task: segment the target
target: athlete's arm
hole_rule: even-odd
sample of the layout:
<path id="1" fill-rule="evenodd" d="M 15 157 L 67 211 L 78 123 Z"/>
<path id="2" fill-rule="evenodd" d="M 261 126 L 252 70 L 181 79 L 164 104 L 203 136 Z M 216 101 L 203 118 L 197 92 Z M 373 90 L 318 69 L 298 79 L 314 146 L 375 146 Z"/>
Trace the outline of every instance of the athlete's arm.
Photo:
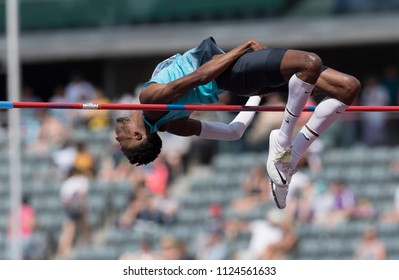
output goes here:
<path id="1" fill-rule="evenodd" d="M 231 141 L 240 139 L 246 130 L 253 119 L 255 112 L 249 111 L 242 111 L 228 124 L 217 122 L 201 121 L 201 131 L 198 137 L 205 139 L 222 140 Z M 256 106 L 260 104 L 261 98 L 257 96 L 250 97 L 245 105 L 248 106 Z"/>
<path id="2" fill-rule="evenodd" d="M 246 42 L 230 51 L 225 54 L 215 55 L 212 59 L 201 66 L 195 71 L 187 75 L 167 84 L 163 84 L 151 83 L 148 87 L 144 88 L 140 95 L 140 102 L 144 104 L 167 104 L 171 103 L 195 87 L 206 84 L 213 80 L 226 70 L 234 61 L 247 52 L 255 50 L 259 48 L 259 42 L 254 40 L 247 40 Z"/>
<path id="3" fill-rule="evenodd" d="M 181 136 L 191 136 L 196 135 L 203 139 L 218 140 L 231 141 L 240 139 L 250 124 L 256 112 L 242 111 L 228 124 L 219 122 L 201 121 L 189 118 L 172 121 L 166 124 L 166 131 L 173 134 Z M 261 98 L 258 96 L 252 96 L 247 100 L 246 106 L 255 106 L 259 105 Z"/>

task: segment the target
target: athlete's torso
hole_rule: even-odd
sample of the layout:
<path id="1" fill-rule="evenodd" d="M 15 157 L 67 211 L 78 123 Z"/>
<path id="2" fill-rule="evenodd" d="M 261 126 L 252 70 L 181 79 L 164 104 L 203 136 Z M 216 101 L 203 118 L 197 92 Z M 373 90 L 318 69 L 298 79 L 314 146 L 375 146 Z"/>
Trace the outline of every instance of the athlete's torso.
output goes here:
<path id="1" fill-rule="evenodd" d="M 154 71 L 151 79 L 143 85 L 147 88 L 150 83 L 166 84 L 193 72 L 203 64 L 212 59 L 213 55 L 224 53 L 216 44 L 212 37 L 209 37 L 201 42 L 201 43 L 198 47 L 191 49 L 183 54 L 176 54 L 158 64 Z M 172 104 L 210 104 L 218 101 L 218 95 L 224 91 L 217 87 L 216 81 L 212 81 L 208 83 L 194 88 L 179 98 L 172 102 Z M 191 113 L 191 111 L 170 111 L 153 124 L 144 118 L 144 120 L 150 128 L 151 133 L 157 132 L 161 126 L 169 121 L 188 117 Z"/>

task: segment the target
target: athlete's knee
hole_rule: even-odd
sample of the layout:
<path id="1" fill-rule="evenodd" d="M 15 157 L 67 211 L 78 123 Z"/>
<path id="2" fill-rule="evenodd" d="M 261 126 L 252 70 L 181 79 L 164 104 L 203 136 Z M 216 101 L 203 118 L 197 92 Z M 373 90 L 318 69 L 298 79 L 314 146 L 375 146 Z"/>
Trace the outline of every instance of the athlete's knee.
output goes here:
<path id="1" fill-rule="evenodd" d="M 321 59 L 318 55 L 314 53 L 307 52 L 303 55 L 302 60 L 302 64 L 301 68 L 300 73 L 303 77 L 304 80 L 310 83 L 315 83 L 321 72 L 321 69 L 323 64 Z"/>
<path id="2" fill-rule="evenodd" d="M 359 93 L 361 88 L 361 84 L 359 80 L 352 76 L 348 75 L 344 77 L 343 76 L 342 85 L 343 83 L 343 88 L 341 97 L 342 99 L 341 101 L 348 105 L 350 105 L 354 102 L 357 97 Z"/>

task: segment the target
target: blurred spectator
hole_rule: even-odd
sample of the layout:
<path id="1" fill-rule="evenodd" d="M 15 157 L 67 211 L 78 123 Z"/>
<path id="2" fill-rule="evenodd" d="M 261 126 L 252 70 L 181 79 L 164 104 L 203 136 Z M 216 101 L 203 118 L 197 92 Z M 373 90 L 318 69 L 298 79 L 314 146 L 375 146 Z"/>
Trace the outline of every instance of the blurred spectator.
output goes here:
<path id="1" fill-rule="evenodd" d="M 399 73 L 398 69 L 395 65 L 389 64 L 384 67 L 382 80 L 381 82 L 383 86 L 387 89 L 389 93 L 390 99 L 389 105 L 394 106 L 398 105 L 399 101 L 398 99 L 399 97 Z"/>
<path id="2" fill-rule="evenodd" d="M 21 98 L 20 96 L 22 102 L 41 102 L 43 101 L 42 98 L 35 94 L 32 88 L 26 85 L 22 87 L 21 96 Z M 23 110 L 21 110 L 21 119 L 23 120 L 33 118 L 36 110 L 37 109 L 30 108 L 26 108 Z"/>
<path id="3" fill-rule="evenodd" d="M 223 216 L 223 210 L 221 205 L 217 203 L 213 203 L 208 206 L 207 211 L 207 215 L 205 219 L 204 224 L 197 236 L 196 245 L 196 250 L 197 258 L 204 259 L 209 259 L 205 257 L 205 253 L 208 257 L 212 254 L 214 259 L 216 256 L 216 253 L 219 251 L 224 254 L 227 254 L 227 244 L 221 241 L 225 236 L 225 222 Z M 215 246 L 220 243 L 221 246 Z M 215 258 L 217 259 L 221 259 L 223 258 Z"/>
<path id="4" fill-rule="evenodd" d="M 60 147 L 63 143 L 70 135 L 70 131 L 69 127 L 64 124 L 58 119 L 50 114 L 48 110 L 44 109 L 38 109 L 37 112 L 37 119 L 40 126 L 38 128 L 37 139 L 27 144 L 26 151 L 29 153 L 43 154 L 47 153 L 52 150 Z"/>
<path id="5" fill-rule="evenodd" d="M 53 93 L 53 95 L 49 98 L 49 102 L 59 103 L 63 103 L 67 102 L 67 99 L 65 95 L 65 89 L 63 85 L 58 85 L 54 88 Z M 50 109 L 50 114 L 58 119 L 65 124 L 70 124 L 71 122 L 70 116 L 71 112 L 71 110 L 54 109 Z"/>
<path id="6" fill-rule="evenodd" d="M 58 174 L 56 174 L 60 177 L 64 177 L 67 176 L 73 166 L 74 163 L 76 158 L 76 149 L 74 145 L 72 145 L 68 139 L 64 139 L 64 143 L 60 146 L 60 148 L 52 152 L 51 157 L 52 161 L 54 164 L 57 170 Z"/>
<path id="7" fill-rule="evenodd" d="M 177 214 L 179 210 L 179 202 L 172 194 L 171 196 L 170 190 L 166 189 L 163 193 L 156 197 L 157 202 L 156 200 L 157 207 L 160 213 L 161 223 L 164 225 L 171 225 L 176 223 L 177 219 Z"/>
<path id="8" fill-rule="evenodd" d="M 65 95 L 68 102 L 76 102 L 78 103 L 83 102 L 91 102 L 95 97 L 95 89 L 93 85 L 88 81 L 85 78 L 82 72 L 80 71 L 74 71 L 71 75 L 71 77 L 70 82 L 66 85 L 65 90 Z"/>
<path id="9" fill-rule="evenodd" d="M 286 210 L 288 216 L 292 219 L 298 222 L 312 222 L 314 215 L 314 209 L 313 205 L 315 194 L 314 184 L 308 174 L 302 171 L 302 168 L 308 164 L 308 153 L 306 153 L 297 164 L 298 171 L 293 175 L 290 185 L 290 190 L 287 196 L 288 205 Z"/>
<path id="10" fill-rule="evenodd" d="M 151 241 L 147 240 L 142 240 L 144 241 L 141 241 L 139 250 L 138 250 L 134 252 L 126 252 L 121 255 L 119 259 L 122 260 L 153 260 L 158 258 L 158 256 L 154 250 L 153 251 Z"/>
<path id="11" fill-rule="evenodd" d="M 204 230 L 207 231 L 224 231 L 225 223 L 223 216 L 223 210 L 221 205 L 217 203 L 212 203 L 214 204 L 209 205 L 207 211 L 207 216 L 204 223 Z"/>
<path id="12" fill-rule="evenodd" d="M 381 145 L 386 143 L 387 131 L 387 114 L 384 112 L 367 112 L 362 114 L 361 113 L 362 121 L 362 141 L 366 144 L 370 146 Z M 361 105 L 366 106 L 382 106 L 389 105 L 389 93 L 386 87 L 379 82 L 375 76 L 370 76 L 365 79 L 363 89 L 361 93 L 360 98 Z"/>
<path id="13" fill-rule="evenodd" d="M 82 142 L 77 142 L 75 148 L 76 146 L 76 150 L 75 159 L 72 167 L 77 169 L 83 174 L 90 178 L 94 176 L 95 174 L 95 158 L 93 154 L 88 148 L 86 143 Z"/>
<path id="14" fill-rule="evenodd" d="M 67 257 L 72 246 L 78 229 L 80 230 L 81 238 L 83 244 L 87 244 L 90 242 L 91 232 L 90 225 L 88 219 L 88 198 L 90 183 L 89 179 L 77 169 L 72 169 L 70 172 L 69 177 L 62 183 L 60 191 L 60 199 L 66 215 L 66 219 L 64 222 L 62 232 L 59 239 L 57 255 L 60 257 Z"/>
<path id="15" fill-rule="evenodd" d="M 111 123 L 110 115 L 108 110 L 86 110 L 85 112 L 85 116 L 81 117 L 87 119 L 87 124 L 89 129 L 93 131 L 100 131 L 105 129 L 109 127 Z M 94 99 L 90 102 L 101 104 L 107 104 L 111 102 L 111 100 L 106 96 L 102 88 L 97 87 L 95 90 L 95 94 Z"/>
<path id="16" fill-rule="evenodd" d="M 182 260 L 189 259 L 192 257 L 189 257 L 187 253 L 185 244 L 182 240 L 178 240 L 174 237 L 170 235 L 165 235 L 167 236 L 162 237 L 160 241 L 160 245 L 159 258 L 161 260 Z"/>
<path id="17" fill-rule="evenodd" d="M 65 90 L 65 97 L 68 102 L 83 103 L 87 103 L 93 101 L 95 97 L 95 88 L 90 82 L 86 80 L 82 72 L 78 71 L 74 71 L 71 76 L 70 82 L 66 85 Z M 81 110 L 70 110 L 70 116 L 71 120 L 74 125 L 87 125 L 85 116 L 86 112 Z"/>
<path id="18" fill-rule="evenodd" d="M 124 92 L 116 101 L 115 99 L 115 103 L 120 104 L 140 104 L 139 99 L 138 97 L 143 87 L 143 84 L 137 84 L 135 88 L 133 93 L 128 92 Z M 131 113 L 130 111 L 126 110 L 112 110 L 110 114 L 111 114 L 113 120 L 114 119 L 115 120 L 120 117 L 130 117 Z"/>
<path id="19" fill-rule="evenodd" d="M 19 213 L 19 219 L 20 223 L 19 232 L 22 242 L 22 258 L 26 260 L 29 259 L 45 259 L 46 255 L 47 246 L 45 238 L 34 238 L 34 234 L 38 226 L 37 221 L 36 214 L 35 210 L 30 203 L 28 195 L 23 195 L 21 207 Z M 7 235 L 10 240 L 11 234 L 11 224 L 14 214 L 8 214 Z"/>
<path id="20" fill-rule="evenodd" d="M 30 108 L 26 108 L 21 111 L 22 140 L 24 146 L 28 146 L 32 143 L 36 142 L 39 137 L 40 123 L 36 113 L 37 109 Z M 41 102 L 42 100 L 40 97 L 35 95 L 32 89 L 28 86 L 23 86 L 21 93 L 21 102 Z"/>
<path id="21" fill-rule="evenodd" d="M 185 173 L 187 168 L 187 157 L 189 156 L 191 143 L 191 137 L 182 137 L 178 136 L 168 133 L 161 133 L 160 136 L 162 140 L 163 144 L 162 156 L 170 171 L 169 177 L 169 181 L 172 182 L 176 178 Z"/>
<path id="22" fill-rule="evenodd" d="M 399 223 L 399 187 L 397 187 L 395 193 L 395 195 L 393 201 L 393 205 L 389 211 L 385 211 L 381 213 L 379 218 L 380 218 L 381 221 L 392 223 Z"/>
<path id="23" fill-rule="evenodd" d="M 315 223 L 323 225 L 329 227 L 333 227 L 341 223 L 346 222 L 353 217 L 356 207 L 356 200 L 354 192 L 347 186 L 346 182 L 339 180 L 334 181 L 330 182 L 327 189 L 321 196 L 316 199 Z"/>
<path id="24" fill-rule="evenodd" d="M 208 231 L 205 237 L 205 242 L 199 247 L 196 255 L 196 259 L 203 260 L 223 260 L 227 259 L 228 255 L 228 250 L 227 245 L 223 238 L 223 231 L 215 229 Z"/>
<path id="25" fill-rule="evenodd" d="M 375 210 L 373 205 L 371 201 L 367 198 L 366 198 L 363 197 L 356 200 L 355 207 L 352 216 L 353 219 L 370 219 L 374 218 L 375 214 Z"/>
<path id="26" fill-rule="evenodd" d="M 399 71 L 397 65 L 389 64 L 384 67 L 382 80 L 382 84 L 385 86 L 389 93 L 390 99 L 390 105 L 395 106 L 399 104 Z M 389 117 L 387 127 L 388 125 L 388 134 L 389 144 L 395 144 L 398 142 L 399 134 L 396 128 L 397 128 L 399 123 L 395 113 L 386 113 Z"/>
<path id="27" fill-rule="evenodd" d="M 271 260 L 291 259 L 297 244 L 298 240 L 298 236 L 293 225 L 290 220 L 291 219 L 284 218 L 281 221 L 279 217 L 278 220 L 274 223 L 278 224 L 283 233 L 282 238 L 268 245 L 265 251 L 261 254 L 260 259 Z"/>
<path id="28" fill-rule="evenodd" d="M 124 212 L 120 215 L 118 223 L 119 227 L 125 229 L 129 228 L 135 225 L 136 222 L 143 222 L 139 225 L 144 226 L 150 226 L 162 223 L 161 222 L 161 215 L 157 207 L 156 202 L 151 194 L 147 188 L 143 187 L 138 189 L 137 189 L 131 201 L 126 208 Z"/>
<path id="29" fill-rule="evenodd" d="M 314 183 L 307 178 L 306 182 L 303 186 L 295 188 L 291 193 L 290 198 L 289 206 L 287 211 L 294 221 L 301 223 L 309 223 L 313 222 L 314 216 L 314 200 L 316 195 L 314 185 Z M 302 175 L 297 173 L 294 177 L 298 178 L 297 174 L 298 175 Z"/>
<path id="30" fill-rule="evenodd" d="M 267 216 L 262 220 L 256 220 L 248 222 L 242 221 L 228 221 L 228 231 L 235 231 L 239 234 L 241 232 L 247 232 L 251 234 L 250 242 L 247 249 L 242 251 L 237 252 L 236 259 L 250 259 L 277 258 L 288 258 L 294 249 L 296 244 L 297 236 L 289 218 L 286 213 L 276 209 L 267 212 Z"/>
<path id="31" fill-rule="evenodd" d="M 354 253 L 354 259 L 361 260 L 382 260 L 386 259 L 386 250 L 385 245 L 379 238 L 375 227 L 369 226 L 364 230 L 362 234 L 362 238 L 356 249 Z"/>
<path id="32" fill-rule="evenodd" d="M 241 188 L 244 193 L 243 196 L 233 201 L 231 205 L 233 209 L 237 212 L 242 213 L 246 213 L 250 211 L 255 207 L 261 204 L 267 203 L 271 198 L 271 193 L 269 183 L 269 179 L 266 173 L 266 170 L 263 165 L 255 165 L 251 170 L 244 182 L 242 183 Z"/>
<path id="33" fill-rule="evenodd" d="M 145 180 L 146 186 L 150 189 L 153 194 L 163 194 L 168 186 L 169 180 L 169 170 L 162 155 L 160 155 L 150 164 L 145 167 Z"/>

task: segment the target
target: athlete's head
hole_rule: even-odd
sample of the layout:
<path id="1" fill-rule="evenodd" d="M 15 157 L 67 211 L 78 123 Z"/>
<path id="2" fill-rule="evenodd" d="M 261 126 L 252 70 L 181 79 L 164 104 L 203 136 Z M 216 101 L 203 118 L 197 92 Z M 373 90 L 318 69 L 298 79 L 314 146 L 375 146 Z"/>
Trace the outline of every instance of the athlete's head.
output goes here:
<path id="1" fill-rule="evenodd" d="M 162 141 L 157 133 L 149 133 L 143 123 L 142 118 L 135 119 L 135 121 L 126 117 L 118 118 L 115 132 L 117 135 L 116 140 L 120 143 L 121 149 L 123 153 L 128 159 L 130 163 L 138 166 L 147 164 L 153 161 L 157 158 L 160 153 L 162 146 Z"/>

